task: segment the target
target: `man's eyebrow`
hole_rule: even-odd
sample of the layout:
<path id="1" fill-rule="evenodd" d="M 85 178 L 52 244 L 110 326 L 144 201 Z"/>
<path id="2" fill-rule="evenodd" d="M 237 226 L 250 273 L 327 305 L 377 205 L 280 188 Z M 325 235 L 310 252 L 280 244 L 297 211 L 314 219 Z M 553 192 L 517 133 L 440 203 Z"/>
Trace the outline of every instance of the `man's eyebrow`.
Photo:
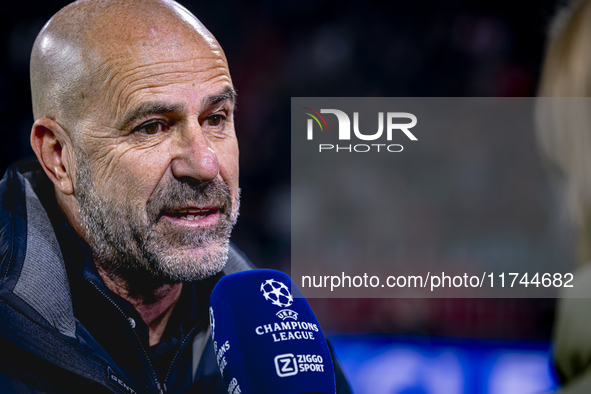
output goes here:
<path id="1" fill-rule="evenodd" d="M 237 93 L 233 87 L 227 86 L 222 91 L 220 94 L 214 95 L 207 97 L 203 100 L 202 106 L 202 110 L 204 110 L 211 106 L 219 103 L 225 100 L 231 100 L 232 104 L 234 110 L 235 108 Z"/>
<path id="2" fill-rule="evenodd" d="M 137 120 L 148 116 L 154 114 L 179 113 L 185 110 L 186 105 L 185 103 L 173 104 L 156 101 L 148 101 L 142 103 L 134 109 L 126 114 L 123 119 L 119 124 L 119 129 L 123 129 L 133 123 Z"/>

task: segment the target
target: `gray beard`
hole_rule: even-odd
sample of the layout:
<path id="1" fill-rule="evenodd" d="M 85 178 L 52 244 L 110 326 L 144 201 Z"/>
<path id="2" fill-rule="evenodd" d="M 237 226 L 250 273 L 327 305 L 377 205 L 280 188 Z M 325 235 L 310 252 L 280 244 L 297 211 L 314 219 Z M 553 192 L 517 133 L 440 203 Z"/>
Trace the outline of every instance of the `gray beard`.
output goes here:
<path id="1" fill-rule="evenodd" d="M 75 191 L 84 232 L 96 262 L 110 278 L 124 280 L 130 287 L 140 287 L 148 283 L 163 284 L 201 280 L 216 274 L 222 270 L 227 260 L 230 234 L 238 215 L 239 195 L 233 205 L 229 188 L 226 183 L 218 179 L 208 182 L 188 182 L 175 179 L 159 184 L 143 209 L 141 205 L 128 201 L 120 203 L 105 199 L 97 194 L 86 151 L 76 150 L 76 174 Z M 220 209 L 217 225 L 197 230 L 177 229 L 154 229 L 165 212 L 171 212 L 186 206 L 216 206 Z M 200 250 L 199 256 L 194 255 L 195 248 Z"/>

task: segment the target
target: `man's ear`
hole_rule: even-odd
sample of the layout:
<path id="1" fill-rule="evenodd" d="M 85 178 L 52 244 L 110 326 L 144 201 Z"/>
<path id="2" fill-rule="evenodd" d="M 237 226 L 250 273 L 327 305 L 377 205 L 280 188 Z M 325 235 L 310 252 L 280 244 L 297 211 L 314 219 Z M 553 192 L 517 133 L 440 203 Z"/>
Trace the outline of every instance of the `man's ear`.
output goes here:
<path id="1" fill-rule="evenodd" d="M 63 193 L 70 196 L 74 193 L 72 168 L 68 150 L 71 145 L 71 140 L 63 128 L 56 122 L 47 118 L 40 118 L 33 123 L 31 134 L 31 145 L 38 159 L 46 173 L 58 189 Z"/>

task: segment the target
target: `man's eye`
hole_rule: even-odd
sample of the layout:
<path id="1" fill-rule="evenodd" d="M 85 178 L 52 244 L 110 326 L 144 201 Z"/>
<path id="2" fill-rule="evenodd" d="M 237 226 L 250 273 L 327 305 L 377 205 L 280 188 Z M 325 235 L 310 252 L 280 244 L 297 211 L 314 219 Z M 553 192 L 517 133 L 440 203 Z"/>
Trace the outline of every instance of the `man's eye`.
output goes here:
<path id="1" fill-rule="evenodd" d="M 169 128 L 166 125 L 160 122 L 152 122 L 140 126 L 135 129 L 134 128 L 134 132 L 142 132 L 149 135 L 153 135 L 156 134 L 161 131 L 165 131 Z"/>
<path id="2" fill-rule="evenodd" d="M 226 119 L 226 117 L 222 115 L 213 115 L 207 118 L 208 125 L 213 126 L 217 126 L 221 124 L 222 122 L 222 121 Z"/>

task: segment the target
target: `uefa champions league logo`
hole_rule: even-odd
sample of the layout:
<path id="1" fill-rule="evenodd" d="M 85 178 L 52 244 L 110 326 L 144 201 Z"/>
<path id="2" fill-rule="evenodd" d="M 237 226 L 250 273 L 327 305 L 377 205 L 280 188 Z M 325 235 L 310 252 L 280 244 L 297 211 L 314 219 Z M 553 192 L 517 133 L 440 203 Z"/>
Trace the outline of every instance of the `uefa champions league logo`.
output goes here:
<path id="1" fill-rule="evenodd" d="M 288 307 L 293 303 L 293 298 L 288 288 L 284 283 L 277 281 L 273 279 L 269 279 L 262 283 L 260 289 L 265 299 L 272 302 L 272 304 L 283 308 Z"/>

